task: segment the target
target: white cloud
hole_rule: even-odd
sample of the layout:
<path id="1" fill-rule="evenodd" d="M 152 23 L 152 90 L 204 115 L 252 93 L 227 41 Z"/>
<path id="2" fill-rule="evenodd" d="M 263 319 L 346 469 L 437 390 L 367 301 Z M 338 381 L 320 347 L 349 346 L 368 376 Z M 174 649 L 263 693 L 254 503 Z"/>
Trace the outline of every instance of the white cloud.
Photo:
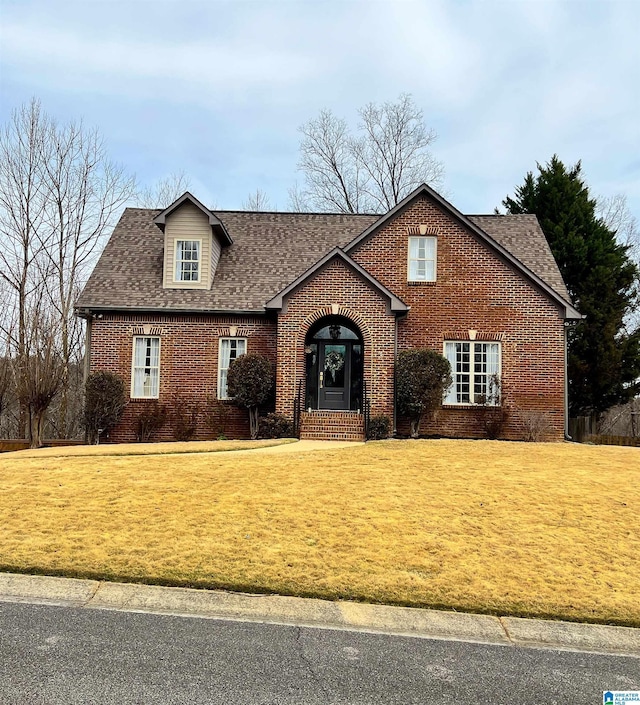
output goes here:
<path id="1" fill-rule="evenodd" d="M 274 87 L 300 82 L 309 75 L 311 68 L 309 57 L 284 50 L 276 44 L 265 42 L 261 45 L 255 43 L 249 47 L 232 43 L 192 41 L 174 43 L 147 40 L 135 42 L 109 38 L 97 39 L 77 31 L 8 23 L 3 24 L 2 35 L 5 64 L 18 67 L 34 81 L 58 84 L 63 88 L 92 87 L 98 91 L 125 92 L 129 89 L 139 91 L 142 86 L 145 97 L 163 89 L 167 99 L 171 99 L 172 90 L 184 94 L 186 90 L 209 93 L 213 102 L 215 91 L 233 92 L 236 88 L 249 89 L 268 85 Z"/>
<path id="2" fill-rule="evenodd" d="M 568 162 L 581 159 L 595 192 L 627 191 L 632 207 L 640 217 L 640 94 L 638 87 L 640 3 L 543 0 L 468 0 L 276 2 L 195 2 L 191 0 L 143 2 L 8 1 L 1 26 L 3 103 L 0 113 L 36 93 L 64 117 L 85 116 L 112 140 L 120 158 L 141 174 L 185 169 L 196 183 L 211 184 L 211 196 L 221 207 L 237 205 L 257 185 L 269 191 L 273 203 L 286 204 L 286 186 L 296 179 L 298 125 L 326 107 L 356 123 L 356 109 L 368 101 L 394 100 L 400 92 L 411 92 L 440 136 L 435 151 L 445 164 L 454 203 L 467 210 L 491 210 L 538 161 L 546 161 L 555 151 Z"/>

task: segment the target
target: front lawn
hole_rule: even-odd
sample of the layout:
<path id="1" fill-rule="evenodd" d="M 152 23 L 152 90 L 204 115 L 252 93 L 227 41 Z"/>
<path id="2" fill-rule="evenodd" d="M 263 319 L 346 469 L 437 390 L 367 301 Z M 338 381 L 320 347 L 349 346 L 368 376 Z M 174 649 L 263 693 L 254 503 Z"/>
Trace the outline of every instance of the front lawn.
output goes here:
<path id="1" fill-rule="evenodd" d="M 108 579 L 361 600 L 507 614 L 599 621 L 640 626 L 640 449 L 566 444 L 524 444 L 499 441 L 381 441 L 351 448 L 292 453 L 211 453 L 125 456 L 89 455 L 52 456 L 49 451 L 0 455 L 0 569 Z"/>
<path id="2" fill-rule="evenodd" d="M 268 440 L 251 440 L 239 441 L 227 440 L 205 441 L 112 444 L 90 445 L 58 446 L 34 450 L 30 449 L 16 452 L 12 457 L 21 459 L 29 457 L 34 458 L 70 457 L 87 456 L 120 456 L 182 454 L 224 452 L 236 450 L 247 450 L 292 443 L 297 439 L 270 439 Z"/>

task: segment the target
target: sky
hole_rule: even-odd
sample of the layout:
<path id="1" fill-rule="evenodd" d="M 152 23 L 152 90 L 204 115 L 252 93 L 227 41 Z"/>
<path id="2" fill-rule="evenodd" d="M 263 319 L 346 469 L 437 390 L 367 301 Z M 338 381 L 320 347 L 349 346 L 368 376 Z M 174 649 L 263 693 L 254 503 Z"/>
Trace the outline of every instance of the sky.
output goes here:
<path id="1" fill-rule="evenodd" d="M 327 108 L 357 127 L 358 109 L 370 102 L 392 101 L 409 92 L 438 136 L 432 151 L 445 165 L 444 191 L 453 204 L 464 213 L 491 213 L 535 165 L 557 154 L 567 165 L 582 159 L 583 173 L 594 195 L 626 194 L 632 214 L 640 216 L 640 0 L 421 0 L 261 0 L 68 0 L 0 0 L 0 119 L 4 124 L 14 109 L 34 97 L 59 121 L 80 119 L 101 131 L 111 156 L 146 185 L 179 170 L 188 175 L 194 195 L 215 208 L 237 209 L 257 187 L 268 194 L 272 207 L 287 210 L 289 188 L 303 177 L 297 170 L 300 125 Z"/>

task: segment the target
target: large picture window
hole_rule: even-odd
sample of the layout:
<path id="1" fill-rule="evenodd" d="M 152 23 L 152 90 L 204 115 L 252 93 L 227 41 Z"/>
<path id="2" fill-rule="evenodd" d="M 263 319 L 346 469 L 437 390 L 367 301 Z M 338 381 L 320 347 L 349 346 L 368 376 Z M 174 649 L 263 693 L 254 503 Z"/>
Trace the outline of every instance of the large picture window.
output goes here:
<path id="1" fill-rule="evenodd" d="M 437 240 L 436 236 L 426 236 L 422 237 L 409 237 L 408 274 L 408 281 L 436 281 L 436 262 Z"/>
<path id="2" fill-rule="evenodd" d="M 158 398 L 159 392 L 160 337 L 135 336 L 133 345 L 132 398 Z"/>
<path id="3" fill-rule="evenodd" d="M 227 374 L 231 362 L 246 353 L 247 341 L 243 338 L 220 338 L 218 374 L 218 399 L 228 399 L 227 384 Z"/>
<path id="4" fill-rule="evenodd" d="M 200 278 L 200 254 L 201 244 L 199 240 L 176 240 L 175 267 L 175 281 L 198 282 Z"/>
<path id="5" fill-rule="evenodd" d="M 451 364 L 453 383 L 446 394 L 444 404 L 499 404 L 500 354 L 501 356 L 500 343 L 494 342 L 477 342 L 473 341 L 455 342 L 446 341 L 445 346 L 445 356 Z"/>

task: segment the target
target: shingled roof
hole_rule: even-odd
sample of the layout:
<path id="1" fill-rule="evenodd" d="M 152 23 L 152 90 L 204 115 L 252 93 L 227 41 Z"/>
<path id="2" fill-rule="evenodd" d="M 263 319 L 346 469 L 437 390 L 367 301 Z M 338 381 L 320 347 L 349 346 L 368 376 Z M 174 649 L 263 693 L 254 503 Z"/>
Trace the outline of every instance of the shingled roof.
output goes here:
<path id="1" fill-rule="evenodd" d="M 482 229 L 559 294 L 562 298 L 571 304 L 571 299 L 554 257 L 538 221 L 536 216 L 531 214 L 505 215 L 472 215 L 467 217 Z"/>
<path id="2" fill-rule="evenodd" d="M 336 246 L 345 247 L 380 218 L 375 215 L 362 215 L 215 211 L 234 243 L 223 249 L 211 290 L 162 289 L 164 235 L 154 222 L 159 210 L 126 208 L 76 304 L 78 309 L 105 310 L 264 312 L 266 303 Z M 569 303 L 569 296 L 557 266 L 535 216 L 527 215 L 500 216 L 485 215 L 468 218 Z"/>

